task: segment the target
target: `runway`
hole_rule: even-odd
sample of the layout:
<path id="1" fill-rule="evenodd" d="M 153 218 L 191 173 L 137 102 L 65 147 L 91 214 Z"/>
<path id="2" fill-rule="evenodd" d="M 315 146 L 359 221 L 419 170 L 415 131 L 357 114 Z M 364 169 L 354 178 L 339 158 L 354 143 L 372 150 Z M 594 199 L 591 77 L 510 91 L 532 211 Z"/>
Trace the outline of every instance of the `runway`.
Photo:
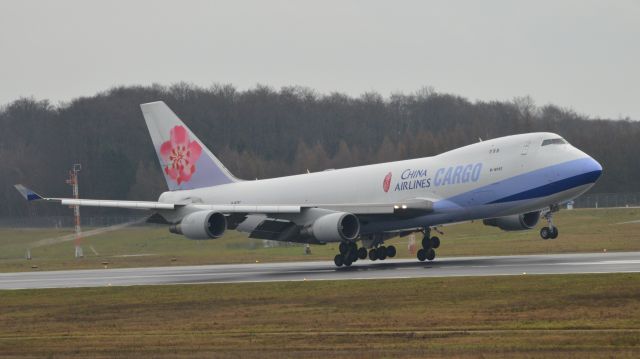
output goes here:
<path id="1" fill-rule="evenodd" d="M 621 252 L 617 253 L 602 253 L 469 257 L 448 257 L 438 258 L 432 262 L 420 262 L 410 259 L 387 260 L 372 262 L 368 260 L 358 261 L 350 267 L 337 268 L 330 261 L 316 262 L 261 263 L 251 264 L 184 266 L 116 269 L 81 270 L 40 272 L 0 273 L 0 289 L 20 289 L 152 285 L 204 283 L 230 283 L 319 280 L 382 279 L 432 277 L 522 275 L 595 273 L 621 273 L 640 272 L 640 252 Z"/>

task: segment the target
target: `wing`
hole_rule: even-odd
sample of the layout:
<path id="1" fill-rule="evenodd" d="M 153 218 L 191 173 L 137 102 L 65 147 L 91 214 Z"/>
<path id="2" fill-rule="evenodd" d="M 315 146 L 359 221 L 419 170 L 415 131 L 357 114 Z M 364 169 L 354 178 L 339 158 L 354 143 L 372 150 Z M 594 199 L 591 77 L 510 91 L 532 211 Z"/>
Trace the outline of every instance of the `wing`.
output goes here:
<path id="1" fill-rule="evenodd" d="M 298 213 L 302 210 L 300 206 L 259 205 L 216 205 L 194 204 L 172 203 L 145 201 L 100 200 L 94 199 L 53 198 L 45 197 L 20 184 L 14 186 L 27 201 L 42 201 L 58 203 L 71 206 L 105 207 L 130 209 L 153 210 L 176 210 L 187 206 L 199 210 L 211 210 L 223 213 L 266 213 L 270 214 L 275 213 Z"/>
<path id="2" fill-rule="evenodd" d="M 362 219 L 383 218 L 389 219 L 398 218 L 409 218 L 428 214 L 434 211 L 434 199 L 424 198 L 414 198 L 391 204 L 387 203 L 322 204 L 288 205 L 232 205 L 189 203 L 174 203 L 143 201 L 104 200 L 94 199 L 52 198 L 43 196 L 20 184 L 14 186 L 27 201 L 39 201 L 59 203 L 63 205 L 74 206 L 102 207 L 147 210 L 157 212 L 149 219 L 154 223 L 178 223 L 184 215 L 179 209 L 185 209 L 187 213 L 206 210 L 219 212 L 227 216 L 229 228 L 249 233 L 251 238 L 285 241 L 297 241 L 300 229 L 313 217 L 310 213 L 320 211 L 320 215 L 332 212 L 345 212 L 353 214 Z"/>
<path id="3" fill-rule="evenodd" d="M 272 214 L 285 213 L 299 213 L 305 208 L 318 208 L 335 211 L 349 212 L 356 215 L 395 214 L 401 215 L 414 214 L 425 214 L 433 211 L 434 200 L 426 198 L 415 198 L 392 204 L 386 203 L 340 204 L 307 204 L 303 206 L 297 205 L 231 205 L 188 203 L 174 203 L 143 201 L 108 200 L 94 199 L 52 198 L 42 196 L 21 184 L 16 184 L 15 187 L 27 201 L 42 201 L 59 203 L 63 205 L 75 206 L 103 207 L 150 210 L 173 210 L 187 206 L 199 210 L 212 210 L 224 213 Z"/>
<path id="4" fill-rule="evenodd" d="M 323 244 L 310 238 L 304 238 L 299 235 L 303 227 L 309 224 L 312 219 L 331 212 L 346 212 L 356 215 L 362 221 L 403 219 L 430 214 L 434 211 L 434 200 L 425 198 L 414 198 L 394 204 L 371 203 L 365 204 L 322 204 L 306 205 L 302 207 L 300 213 L 292 214 L 250 214 L 242 217 L 233 228 L 239 231 L 249 233 L 250 238 L 295 242 Z M 395 232 L 392 236 L 399 235 Z"/>
<path id="5" fill-rule="evenodd" d="M 108 200 L 79 199 L 67 198 L 50 198 L 39 195 L 34 191 L 20 184 L 13 185 L 27 201 L 42 201 L 58 203 L 65 205 L 76 205 L 81 206 L 104 207 L 121 208 L 134 209 L 145 209 L 149 210 L 154 209 L 175 209 L 175 204 L 157 202 L 141 201 L 130 201 Z"/>
<path id="6" fill-rule="evenodd" d="M 375 203 L 353 204 L 325 204 L 307 205 L 307 207 L 320 208 L 330 210 L 346 212 L 358 215 L 374 215 L 378 214 L 382 215 L 386 214 L 405 215 L 421 215 L 433 212 L 435 200 L 421 197 L 419 198 L 414 198 L 397 202 L 399 203 Z"/>

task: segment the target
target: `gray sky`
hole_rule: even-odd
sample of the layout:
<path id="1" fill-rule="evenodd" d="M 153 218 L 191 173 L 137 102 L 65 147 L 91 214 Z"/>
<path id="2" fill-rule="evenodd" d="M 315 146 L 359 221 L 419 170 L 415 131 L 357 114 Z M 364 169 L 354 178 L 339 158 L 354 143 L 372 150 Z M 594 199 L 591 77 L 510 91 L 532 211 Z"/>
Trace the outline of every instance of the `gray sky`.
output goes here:
<path id="1" fill-rule="evenodd" d="M 437 91 L 457 94 L 473 100 L 509 100 L 518 96 L 531 95 L 538 105 L 553 103 L 593 117 L 619 118 L 628 116 L 640 120 L 640 1 L 328 1 L 90 1 L 86 0 L 14 1 L 0 0 L 0 105 L 22 96 L 51 99 L 54 103 L 93 94 L 116 85 L 189 82 L 208 87 L 213 83 L 230 83 L 243 90 L 259 83 L 277 88 L 287 85 L 307 86 L 325 93 L 337 91 L 355 95 L 374 90 L 386 96 L 393 92 L 412 92 L 424 86 L 433 86 Z"/>

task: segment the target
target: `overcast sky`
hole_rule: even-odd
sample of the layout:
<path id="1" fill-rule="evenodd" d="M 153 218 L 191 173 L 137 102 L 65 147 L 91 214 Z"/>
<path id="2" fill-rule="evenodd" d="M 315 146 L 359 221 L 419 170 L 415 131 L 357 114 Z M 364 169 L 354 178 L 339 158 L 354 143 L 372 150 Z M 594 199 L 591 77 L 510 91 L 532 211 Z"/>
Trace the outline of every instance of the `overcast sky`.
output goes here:
<path id="1" fill-rule="evenodd" d="M 67 1 L 0 1 L 0 104 L 5 104 L 25 95 L 57 102 L 90 95 L 117 85 L 188 82 L 207 87 L 214 83 L 230 83 L 243 90 L 259 83 L 277 88 L 289 85 L 309 86 L 323 93 L 338 91 L 357 96 L 367 91 L 377 91 L 386 96 L 394 92 L 412 92 L 424 86 L 432 86 L 438 91 L 456 94 L 475 100 L 508 100 L 529 94 L 538 105 L 553 103 L 593 117 L 640 119 L 640 1 L 511 1 L 214 1 Z"/>

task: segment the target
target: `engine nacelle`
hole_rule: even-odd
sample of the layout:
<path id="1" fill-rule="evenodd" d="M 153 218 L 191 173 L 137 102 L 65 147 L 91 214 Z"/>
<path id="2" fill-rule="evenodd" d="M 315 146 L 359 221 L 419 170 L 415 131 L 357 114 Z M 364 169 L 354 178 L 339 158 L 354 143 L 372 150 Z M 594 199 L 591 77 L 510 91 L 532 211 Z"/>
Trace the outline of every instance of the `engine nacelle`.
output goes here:
<path id="1" fill-rule="evenodd" d="M 171 226 L 169 229 L 171 233 L 181 234 L 190 239 L 199 240 L 203 240 L 219 238 L 224 234 L 227 225 L 225 216 L 221 213 L 212 211 L 199 211 L 185 216 L 179 224 Z"/>
<path id="2" fill-rule="evenodd" d="M 523 214 L 507 216 L 503 217 L 487 219 L 483 220 L 483 224 L 490 226 L 494 226 L 506 231 L 511 231 L 528 230 L 534 228 L 537 224 L 540 218 L 540 212 L 536 211 Z"/>
<path id="3" fill-rule="evenodd" d="M 324 215 L 315 220 L 308 229 L 308 234 L 312 236 L 321 243 L 334 242 L 339 242 L 345 240 L 354 240 L 359 236 L 360 226 L 358 218 L 353 214 L 341 212 Z"/>

